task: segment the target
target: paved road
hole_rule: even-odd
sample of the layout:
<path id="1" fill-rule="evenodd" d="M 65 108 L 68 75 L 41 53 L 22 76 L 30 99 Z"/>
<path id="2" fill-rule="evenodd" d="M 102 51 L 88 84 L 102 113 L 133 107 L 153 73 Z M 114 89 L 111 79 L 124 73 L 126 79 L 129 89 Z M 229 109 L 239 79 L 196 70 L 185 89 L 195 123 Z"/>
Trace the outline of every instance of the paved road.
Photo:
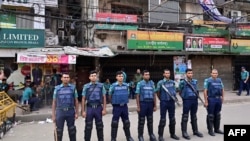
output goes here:
<path id="1" fill-rule="evenodd" d="M 21 123 L 15 126 L 4 136 L 3 141 L 32 141 L 36 140 L 37 141 L 53 141 L 53 123 L 39 123 L 39 121 L 34 122 L 29 122 Z M 250 108 L 250 102 L 240 102 L 238 103 L 227 103 L 223 105 L 222 118 L 222 122 L 221 129 L 223 129 L 223 124 L 250 124 L 250 114 L 249 110 Z M 215 137 L 209 136 L 207 132 L 205 121 L 206 115 L 206 110 L 201 106 L 199 106 L 198 117 L 198 125 L 200 131 L 204 134 L 204 138 L 199 138 L 192 135 L 191 125 L 188 123 L 188 132 L 191 136 L 191 141 L 223 141 L 223 135 L 218 135 L 217 133 Z M 103 118 L 104 122 L 104 130 L 105 140 L 108 141 L 110 140 L 110 128 L 112 115 L 108 114 Z M 135 140 L 137 140 L 137 117 L 138 117 L 136 112 L 130 112 L 131 128 L 131 133 Z M 83 140 L 85 123 L 83 118 L 79 118 L 76 122 L 77 130 L 77 140 Z M 176 119 L 177 123 L 176 128 L 176 133 L 181 139 L 179 140 L 186 140 L 181 137 L 180 125 L 181 113 L 181 108 L 177 108 L 176 113 Z M 159 120 L 159 110 L 154 113 L 154 132 L 157 136 L 157 128 Z M 118 136 L 117 141 L 125 141 L 124 134 L 121 122 L 118 131 Z M 165 140 L 170 140 L 175 141 L 169 137 L 168 126 L 166 126 L 164 134 Z M 95 127 L 94 125 L 92 135 L 92 141 L 97 141 L 96 136 Z M 63 141 L 68 141 L 67 129 L 65 126 L 64 133 L 64 137 Z M 145 133 L 144 137 L 145 141 L 149 141 L 146 128 L 144 133 Z"/>

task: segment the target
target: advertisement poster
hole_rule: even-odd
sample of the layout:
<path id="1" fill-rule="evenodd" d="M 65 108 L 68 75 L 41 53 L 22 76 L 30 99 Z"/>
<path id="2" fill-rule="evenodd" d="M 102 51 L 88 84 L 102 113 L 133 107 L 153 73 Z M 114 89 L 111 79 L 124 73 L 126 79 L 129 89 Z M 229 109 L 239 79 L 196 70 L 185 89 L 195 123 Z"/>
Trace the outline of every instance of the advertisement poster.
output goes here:
<path id="1" fill-rule="evenodd" d="M 187 68 L 191 68 L 191 60 L 187 60 L 185 56 L 175 56 L 173 57 L 174 69 L 174 79 L 176 88 L 178 88 L 180 80 L 185 78 L 185 72 Z"/>
<path id="2" fill-rule="evenodd" d="M 213 52 L 229 52 L 229 41 L 227 39 L 223 38 L 219 38 L 203 37 L 196 37 L 188 36 L 186 37 L 185 38 L 185 50 L 188 51 L 196 51 Z"/>
<path id="3" fill-rule="evenodd" d="M 187 36 L 185 39 L 185 44 L 184 46 L 186 51 L 203 51 L 203 37 L 195 37 Z"/>

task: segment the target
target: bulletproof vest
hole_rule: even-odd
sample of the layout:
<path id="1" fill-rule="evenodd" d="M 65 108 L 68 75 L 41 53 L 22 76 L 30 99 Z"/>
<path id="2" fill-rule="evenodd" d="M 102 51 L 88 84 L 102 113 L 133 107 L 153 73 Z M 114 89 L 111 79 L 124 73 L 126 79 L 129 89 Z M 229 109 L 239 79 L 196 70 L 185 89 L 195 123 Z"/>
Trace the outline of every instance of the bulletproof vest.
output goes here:
<path id="1" fill-rule="evenodd" d="M 56 94 L 57 108 L 63 108 L 70 107 L 74 107 L 74 98 L 75 100 L 74 96 L 75 92 L 73 91 L 75 91 L 75 87 L 72 85 L 65 86 L 61 87 L 61 85 L 56 86 L 55 88 L 57 92 Z"/>
<path id="2" fill-rule="evenodd" d="M 196 94 L 194 92 L 187 82 L 186 81 L 182 81 L 184 82 L 184 87 L 181 94 L 182 98 L 184 99 L 197 98 Z M 193 79 L 191 80 L 193 81 L 189 82 L 193 87 L 196 91 L 197 89 L 197 80 Z"/>
<path id="3" fill-rule="evenodd" d="M 98 83 L 94 84 L 87 84 L 86 96 L 86 100 L 87 98 L 88 103 L 93 103 L 91 104 L 95 103 L 98 104 L 96 103 L 101 104 L 102 102 L 102 96 L 103 84 L 101 83 Z"/>
<path id="4" fill-rule="evenodd" d="M 112 104 L 124 104 L 128 103 L 128 95 L 129 97 L 128 89 L 128 85 L 127 83 L 123 83 L 120 87 L 120 85 L 113 84 L 114 92 L 112 95 Z"/>
<path id="5" fill-rule="evenodd" d="M 163 84 L 164 85 L 167 90 L 168 88 L 169 93 L 174 96 L 176 95 L 175 84 L 176 83 L 172 80 L 167 81 L 165 82 L 162 80 L 160 84 L 161 85 Z M 167 101 L 172 100 L 168 93 L 161 87 L 163 86 L 159 87 L 161 88 L 160 91 L 160 99 L 164 101 Z"/>
<path id="6" fill-rule="evenodd" d="M 142 81 L 140 81 L 140 85 L 141 83 L 140 88 L 141 88 L 140 91 L 140 101 L 147 100 L 152 100 L 153 102 L 154 94 L 154 82 L 150 80 L 149 82 L 145 82 L 144 80 Z"/>
<path id="7" fill-rule="evenodd" d="M 222 94 L 222 87 L 221 80 L 220 78 L 216 78 L 215 80 L 211 78 L 209 78 L 208 81 L 208 97 L 210 97 L 221 96 Z"/>

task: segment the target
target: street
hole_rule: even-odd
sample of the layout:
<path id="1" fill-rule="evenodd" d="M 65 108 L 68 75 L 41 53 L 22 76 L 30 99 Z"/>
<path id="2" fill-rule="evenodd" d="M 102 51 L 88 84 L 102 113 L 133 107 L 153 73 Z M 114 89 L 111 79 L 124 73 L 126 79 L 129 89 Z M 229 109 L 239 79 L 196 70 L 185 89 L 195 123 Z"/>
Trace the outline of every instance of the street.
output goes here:
<path id="1" fill-rule="evenodd" d="M 11 130 L 6 133 L 2 140 L 7 141 L 17 141 L 21 140 L 26 141 L 53 141 L 53 127 L 54 129 L 53 123 L 46 123 L 39 121 L 41 122 L 33 122 L 21 123 L 14 126 Z M 250 124 L 250 114 L 249 110 L 250 106 L 250 103 L 244 102 L 246 103 L 228 103 L 223 105 L 222 112 L 222 119 L 221 128 L 223 131 L 223 124 Z M 198 125 L 199 131 L 203 133 L 204 137 L 200 138 L 193 136 L 190 123 L 189 121 L 188 128 L 188 132 L 190 136 L 192 141 L 223 141 L 223 135 L 216 134 L 215 138 L 209 135 L 208 136 L 206 125 L 206 110 L 201 106 L 199 106 L 197 117 L 198 117 Z M 138 140 L 137 135 L 137 112 L 133 112 L 129 115 L 131 123 L 131 134 L 135 141 Z M 110 141 L 110 130 L 112 114 L 108 114 L 103 118 L 104 122 L 104 136 L 106 141 Z M 85 125 L 84 120 L 81 116 L 76 122 L 77 130 L 77 140 L 84 140 L 84 129 Z M 181 118 L 182 108 L 177 108 L 176 113 L 176 135 L 180 137 L 180 140 L 185 140 L 181 135 L 181 131 L 180 124 Z M 157 135 L 158 129 L 159 115 L 159 108 L 154 114 L 154 133 L 158 139 L 158 133 Z M 123 130 L 123 126 L 120 119 L 120 123 L 118 131 L 117 141 L 126 141 L 125 136 Z M 168 122 L 166 126 L 165 125 L 164 136 L 165 140 L 174 140 L 170 138 L 168 127 Z M 95 126 L 93 126 L 92 133 L 92 141 L 97 141 L 96 135 L 96 131 Z M 68 141 L 67 128 L 65 124 L 64 131 L 63 141 Z M 145 125 L 144 130 L 144 140 L 149 141 L 147 133 L 147 129 Z M 188 120 L 190 121 L 190 116 Z"/>

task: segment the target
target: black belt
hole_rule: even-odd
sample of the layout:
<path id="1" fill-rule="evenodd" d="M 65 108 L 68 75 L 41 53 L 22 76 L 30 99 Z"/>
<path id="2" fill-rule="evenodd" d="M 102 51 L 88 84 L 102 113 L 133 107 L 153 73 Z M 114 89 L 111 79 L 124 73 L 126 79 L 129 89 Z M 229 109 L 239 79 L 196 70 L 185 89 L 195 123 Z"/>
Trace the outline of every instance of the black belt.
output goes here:
<path id="1" fill-rule="evenodd" d="M 87 107 L 96 108 L 102 105 L 100 104 L 92 104 L 88 103 L 87 106 Z"/>
<path id="2" fill-rule="evenodd" d="M 140 102 L 153 102 L 153 100 L 151 99 L 145 99 Z"/>
<path id="3" fill-rule="evenodd" d="M 56 108 L 57 110 L 68 111 L 74 109 L 74 107 L 66 107 L 62 108 Z"/>
<path id="4" fill-rule="evenodd" d="M 111 104 L 114 106 L 118 106 L 123 107 L 121 106 L 126 106 L 128 104 Z"/>
<path id="5" fill-rule="evenodd" d="M 218 99 L 222 97 L 220 96 L 214 96 L 212 97 L 207 97 L 210 98 L 214 98 Z"/>

